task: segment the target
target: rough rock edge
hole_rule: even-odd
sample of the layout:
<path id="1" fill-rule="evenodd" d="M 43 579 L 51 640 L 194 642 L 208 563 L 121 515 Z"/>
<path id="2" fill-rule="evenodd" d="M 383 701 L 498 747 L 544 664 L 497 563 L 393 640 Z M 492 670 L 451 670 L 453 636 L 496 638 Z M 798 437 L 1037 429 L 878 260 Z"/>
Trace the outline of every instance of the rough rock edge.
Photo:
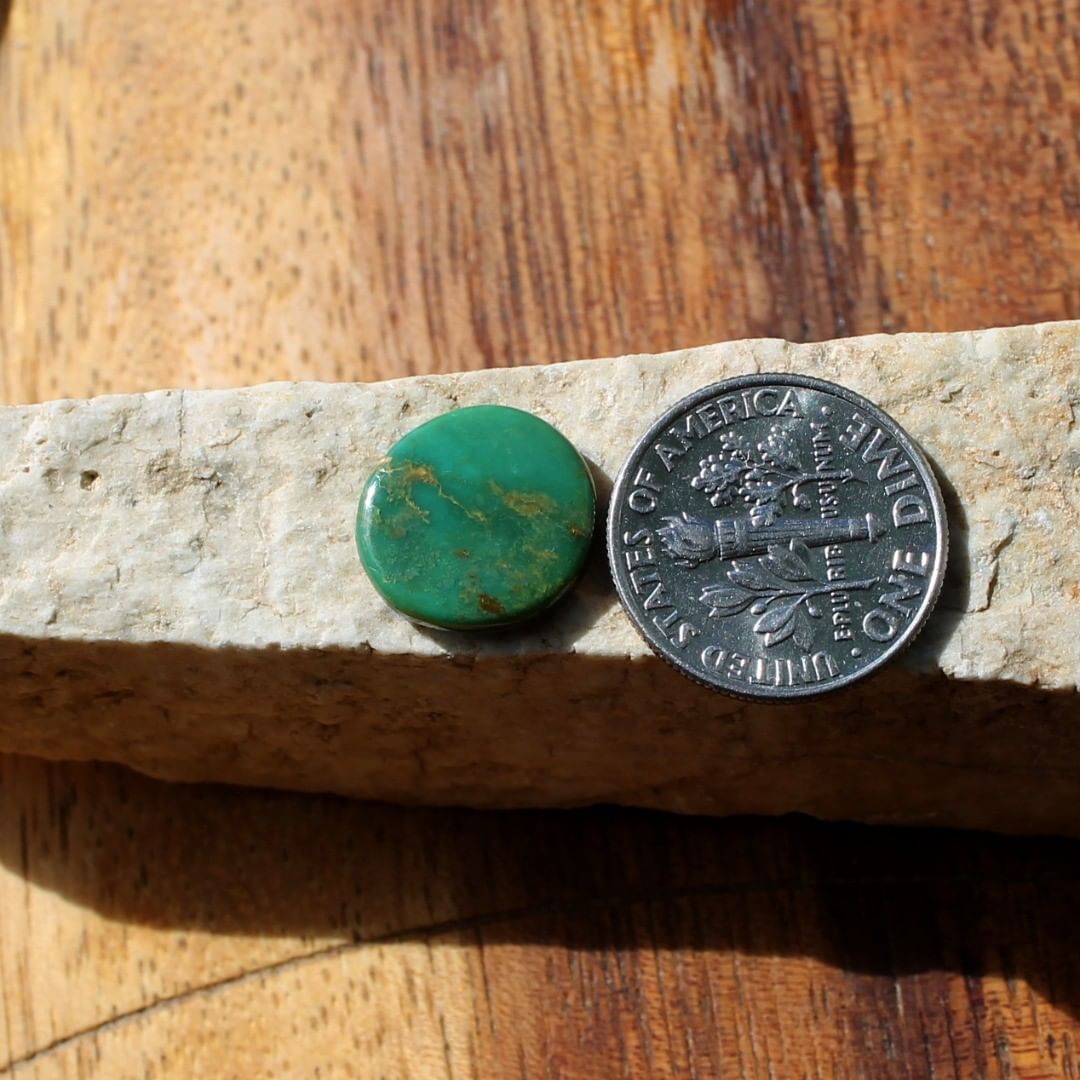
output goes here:
<path id="1" fill-rule="evenodd" d="M 572 805 L 605 800 L 706 813 L 804 811 L 830 817 L 960 824 L 1014 831 L 1080 832 L 1080 783 L 1071 779 L 1080 657 L 1077 554 L 1080 379 L 1078 324 L 1068 323 L 965 334 L 881 336 L 811 345 L 743 341 L 651 357 L 398 380 L 372 386 L 281 384 L 231 391 L 162 392 L 0 409 L 0 748 L 52 757 L 120 761 L 160 777 L 281 786 L 403 801 L 507 805 Z M 890 411 L 925 448 L 943 473 L 954 533 L 951 581 L 927 632 L 893 669 L 850 691 L 805 706 L 764 707 L 729 701 L 681 679 L 649 654 L 616 605 L 600 556 L 573 597 L 528 632 L 491 639 L 421 631 L 386 613 L 359 570 L 350 533 L 356 492 L 377 456 L 405 430 L 453 405 L 495 400 L 531 409 L 557 424 L 594 463 L 602 490 L 636 436 L 664 406 L 706 382 L 748 370 L 795 370 L 843 382 Z"/>

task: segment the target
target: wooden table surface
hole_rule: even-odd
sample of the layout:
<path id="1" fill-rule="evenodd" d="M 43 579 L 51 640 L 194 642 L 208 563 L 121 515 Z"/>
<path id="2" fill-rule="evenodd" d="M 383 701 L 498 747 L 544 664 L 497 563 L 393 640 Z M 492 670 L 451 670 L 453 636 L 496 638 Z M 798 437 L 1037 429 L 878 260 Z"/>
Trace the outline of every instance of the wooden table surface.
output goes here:
<path id="1" fill-rule="evenodd" d="M 1080 315 L 1080 3 L 1066 0 L 337 0 L 17 0 L 0 4 L 0 397 L 9 402 L 170 386 L 229 386 L 282 378 L 354 379 L 670 348 L 754 334 L 810 339 L 884 330 L 952 330 Z M 1080 876 L 1076 843 L 785 821 L 710 821 L 606 810 L 521 814 L 397 809 L 276 793 L 167 786 L 112 768 L 6 759 L 0 773 L 0 1070 L 19 1078 L 434 1077 L 1040 1078 L 1080 1076 Z"/>

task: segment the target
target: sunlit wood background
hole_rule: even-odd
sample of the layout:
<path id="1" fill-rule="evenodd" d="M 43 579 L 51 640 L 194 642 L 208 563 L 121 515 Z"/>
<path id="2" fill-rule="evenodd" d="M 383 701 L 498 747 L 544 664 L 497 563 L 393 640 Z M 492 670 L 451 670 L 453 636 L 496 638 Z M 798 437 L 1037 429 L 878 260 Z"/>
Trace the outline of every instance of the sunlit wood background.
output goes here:
<path id="1" fill-rule="evenodd" d="M 0 0 L 0 395 L 7 403 L 167 386 L 230 386 L 280 378 L 357 379 L 665 349 L 752 334 L 811 339 L 879 331 L 952 330 L 1080 315 L 1080 3 L 1063 0 L 122 0 Z M 285 794 L 171 787 L 112 768 L 5 760 L 0 771 L 0 1070 L 33 1078 L 481 1077 L 1034 1078 L 1080 1076 L 1080 849 L 1073 843 L 782 821 L 709 822 L 616 811 L 510 814 L 402 810 Z"/>

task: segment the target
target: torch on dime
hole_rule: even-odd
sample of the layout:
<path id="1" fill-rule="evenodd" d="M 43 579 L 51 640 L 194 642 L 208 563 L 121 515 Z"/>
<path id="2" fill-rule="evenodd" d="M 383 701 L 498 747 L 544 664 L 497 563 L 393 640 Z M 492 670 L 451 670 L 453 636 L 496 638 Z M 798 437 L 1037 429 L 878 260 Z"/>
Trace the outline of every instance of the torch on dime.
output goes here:
<path id="1" fill-rule="evenodd" d="M 804 376 L 765 374 L 737 378 L 700 389 L 661 416 L 634 448 L 616 480 L 608 515 L 608 552 L 617 591 L 632 622 L 654 650 L 691 678 L 734 695 L 772 700 L 800 698 L 840 688 L 879 669 L 911 641 L 931 613 L 945 575 L 947 522 L 940 490 L 924 454 L 894 420 L 864 398 L 836 384 Z"/>

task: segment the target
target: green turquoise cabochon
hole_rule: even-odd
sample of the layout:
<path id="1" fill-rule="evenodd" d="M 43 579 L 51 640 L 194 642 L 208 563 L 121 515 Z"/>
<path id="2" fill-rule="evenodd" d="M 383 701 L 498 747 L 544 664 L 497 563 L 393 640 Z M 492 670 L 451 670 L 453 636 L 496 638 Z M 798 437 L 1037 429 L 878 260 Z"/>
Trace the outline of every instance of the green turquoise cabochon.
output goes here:
<path id="1" fill-rule="evenodd" d="M 356 534 L 360 557 L 373 585 L 390 605 L 416 622 L 446 629 L 476 629 L 514 624 L 543 611 L 563 594 L 583 570 L 594 527 L 596 499 L 590 471 L 572 444 L 549 424 L 532 414 L 505 406 L 483 405 L 456 409 L 419 426 L 397 442 L 368 479 L 359 501 Z"/>

